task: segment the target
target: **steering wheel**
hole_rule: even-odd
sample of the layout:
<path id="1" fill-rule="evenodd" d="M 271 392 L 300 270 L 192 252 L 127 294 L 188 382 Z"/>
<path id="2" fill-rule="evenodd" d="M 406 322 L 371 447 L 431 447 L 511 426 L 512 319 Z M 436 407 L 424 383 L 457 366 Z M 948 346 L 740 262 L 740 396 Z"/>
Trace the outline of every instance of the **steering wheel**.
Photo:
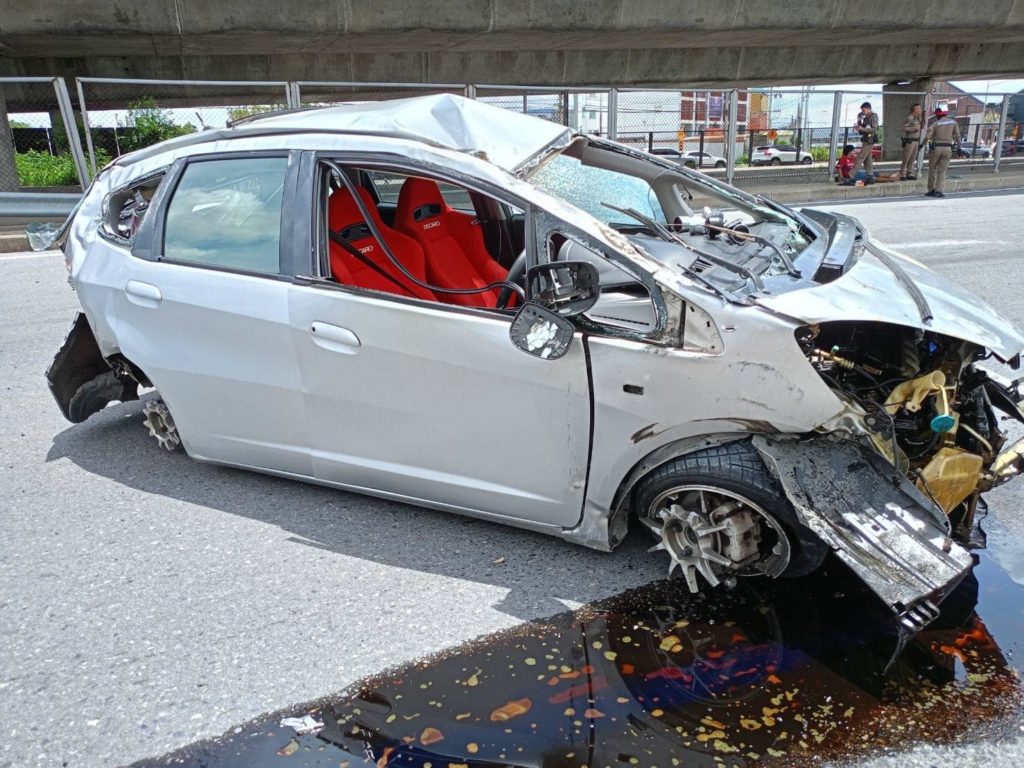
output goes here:
<path id="1" fill-rule="evenodd" d="M 526 252 L 525 248 L 516 258 L 511 265 L 505 278 L 505 282 L 510 282 L 525 287 L 526 261 Z M 513 294 L 513 289 L 507 286 L 503 286 L 499 292 L 496 304 L 496 309 L 506 309 Z"/>

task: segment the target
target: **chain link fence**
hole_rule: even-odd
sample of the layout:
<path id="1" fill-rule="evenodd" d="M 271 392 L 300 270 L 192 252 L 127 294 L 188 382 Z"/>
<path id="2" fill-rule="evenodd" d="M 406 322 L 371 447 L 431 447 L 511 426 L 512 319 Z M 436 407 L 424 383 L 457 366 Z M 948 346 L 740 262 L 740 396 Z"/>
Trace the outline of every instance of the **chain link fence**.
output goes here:
<path id="1" fill-rule="evenodd" d="M 937 105 L 942 105 L 957 124 L 962 139 L 950 166 L 950 174 L 997 171 L 1001 164 L 1024 164 L 1024 96 L 967 92 L 939 83 L 933 92 L 822 90 L 810 88 L 753 88 L 729 90 L 565 88 L 462 84 L 248 81 L 182 81 L 81 78 L 76 81 L 77 110 L 62 78 L 0 78 L 0 192 L 82 189 L 96 171 L 118 155 L 176 136 L 223 126 L 246 116 L 274 110 L 380 100 L 439 93 L 456 93 L 505 109 L 557 122 L 583 134 L 605 136 L 743 185 L 747 182 L 818 183 L 829 180 L 845 145 L 860 145 L 854 125 L 863 102 L 868 101 L 879 117 L 878 141 L 872 149 L 874 171 L 889 175 L 901 168 L 903 122 L 913 103 L 922 104 L 925 131 Z M 916 175 L 925 172 L 927 149 L 922 142 L 912 163 Z"/>
<path id="2" fill-rule="evenodd" d="M 491 85 L 474 86 L 475 98 L 487 104 L 511 111 L 529 115 L 564 125 L 570 125 L 570 91 L 554 89 L 510 87 Z"/>
<path id="3" fill-rule="evenodd" d="M 57 78 L 0 78 L 0 192 L 37 191 L 54 191 L 82 189 L 87 180 L 83 174 L 80 139 L 72 115 L 71 102 L 64 80 Z"/>
<path id="4" fill-rule="evenodd" d="M 281 81 L 242 82 L 218 81 L 122 80 L 118 79 L 80 78 L 76 82 L 90 170 L 93 174 L 119 155 L 157 143 L 166 139 L 208 129 L 227 127 L 230 122 L 255 114 L 294 107 L 291 84 Z"/>

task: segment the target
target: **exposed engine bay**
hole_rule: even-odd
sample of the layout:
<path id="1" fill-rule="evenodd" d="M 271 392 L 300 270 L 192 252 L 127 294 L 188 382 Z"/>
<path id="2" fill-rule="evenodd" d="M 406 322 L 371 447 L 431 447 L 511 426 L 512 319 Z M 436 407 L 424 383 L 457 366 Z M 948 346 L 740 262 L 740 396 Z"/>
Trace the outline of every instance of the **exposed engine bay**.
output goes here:
<path id="1" fill-rule="evenodd" d="M 822 427 L 822 431 L 845 433 L 868 443 L 950 518 L 953 536 L 968 544 L 982 493 L 1020 473 L 1023 449 L 1019 441 L 1008 448 L 996 411 L 1023 422 L 1015 384 L 1002 384 L 977 364 L 988 357 L 985 350 L 972 343 L 928 332 L 880 323 L 836 322 L 799 328 L 796 338 L 815 369 L 847 406 L 843 414 Z"/>

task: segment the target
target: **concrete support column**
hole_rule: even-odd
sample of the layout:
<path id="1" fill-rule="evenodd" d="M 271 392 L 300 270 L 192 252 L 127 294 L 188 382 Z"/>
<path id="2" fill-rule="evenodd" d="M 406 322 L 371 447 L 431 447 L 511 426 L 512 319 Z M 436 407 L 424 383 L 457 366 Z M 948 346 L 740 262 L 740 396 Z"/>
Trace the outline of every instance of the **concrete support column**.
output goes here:
<path id="1" fill-rule="evenodd" d="M 17 170 L 15 160 L 15 149 L 7 112 L 5 95 L 1 84 L 0 87 L 0 192 L 18 192 Z"/>
<path id="2" fill-rule="evenodd" d="M 904 121 L 914 103 L 921 103 L 924 110 L 927 108 L 925 95 L 931 92 L 934 86 L 934 81 L 928 77 L 903 84 L 891 84 L 883 87 L 882 108 L 883 160 L 898 160 L 902 157 L 901 135 Z M 921 118 L 923 125 L 928 115 L 926 110 Z"/>

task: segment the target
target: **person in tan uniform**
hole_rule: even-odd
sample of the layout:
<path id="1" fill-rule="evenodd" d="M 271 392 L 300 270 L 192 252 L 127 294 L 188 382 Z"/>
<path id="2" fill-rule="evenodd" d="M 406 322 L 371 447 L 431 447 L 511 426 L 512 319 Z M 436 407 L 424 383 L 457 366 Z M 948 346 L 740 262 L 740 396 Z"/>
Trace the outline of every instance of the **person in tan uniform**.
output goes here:
<path id="1" fill-rule="evenodd" d="M 901 180 L 915 180 L 914 170 L 919 144 L 922 127 L 922 106 L 919 102 L 912 105 L 911 110 L 904 122 L 901 140 L 903 153 L 899 176 Z"/>
<path id="2" fill-rule="evenodd" d="M 943 192 L 946 174 L 953 150 L 954 145 L 958 144 L 960 139 L 958 126 L 955 120 L 948 115 L 948 111 L 944 105 L 938 105 L 935 111 L 935 119 L 929 127 L 926 136 L 926 141 L 931 148 L 929 156 L 928 190 L 924 195 L 932 197 L 945 197 Z"/>
<path id="3" fill-rule="evenodd" d="M 864 102 L 861 106 L 861 110 L 853 127 L 860 136 L 861 144 L 851 170 L 851 176 L 855 175 L 862 165 L 868 176 L 873 176 L 873 159 L 871 154 L 873 146 L 877 141 L 878 135 L 878 116 L 873 112 L 870 102 Z"/>

